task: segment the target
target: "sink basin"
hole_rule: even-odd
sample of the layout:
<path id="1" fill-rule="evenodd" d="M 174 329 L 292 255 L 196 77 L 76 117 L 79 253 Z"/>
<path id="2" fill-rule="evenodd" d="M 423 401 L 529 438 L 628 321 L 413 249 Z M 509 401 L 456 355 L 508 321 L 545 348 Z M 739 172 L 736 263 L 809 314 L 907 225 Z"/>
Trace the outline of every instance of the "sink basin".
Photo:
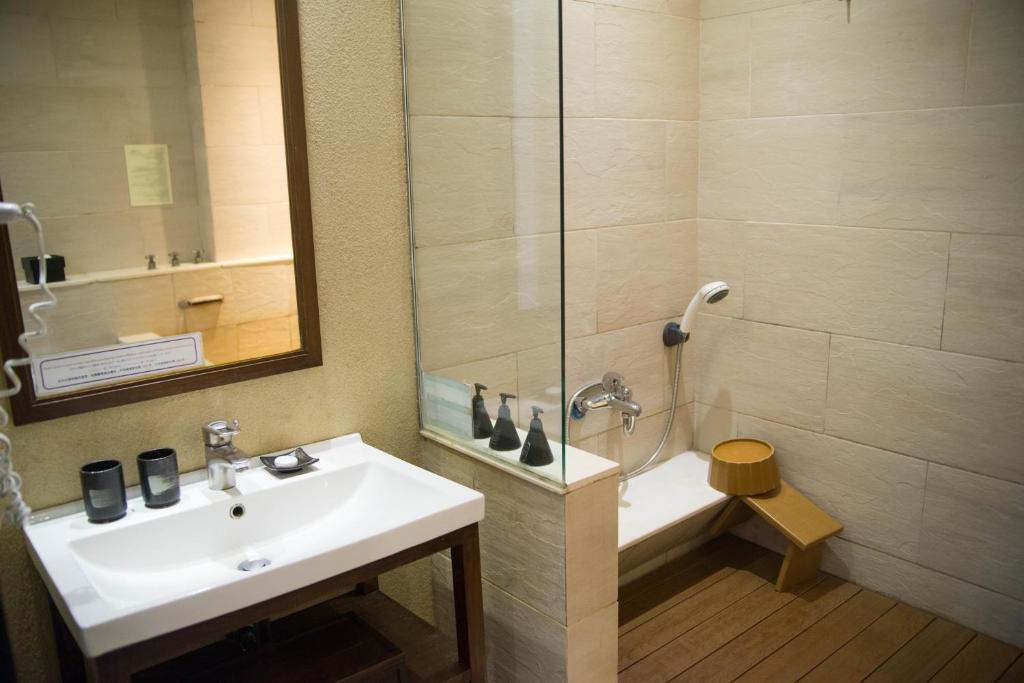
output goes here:
<path id="1" fill-rule="evenodd" d="M 86 656 L 92 657 L 228 613 L 370 563 L 483 519 L 485 501 L 480 493 L 433 474 L 365 444 L 357 434 L 301 446 L 320 462 L 304 472 L 281 476 L 264 469 L 255 458 L 251 470 L 239 473 L 235 490 L 209 491 L 205 480 L 182 486 L 181 503 L 166 509 L 146 509 L 141 498 L 129 499 L 129 515 L 110 524 L 91 524 L 82 512 L 31 523 L 25 529 L 31 554 L 53 598 Z"/>

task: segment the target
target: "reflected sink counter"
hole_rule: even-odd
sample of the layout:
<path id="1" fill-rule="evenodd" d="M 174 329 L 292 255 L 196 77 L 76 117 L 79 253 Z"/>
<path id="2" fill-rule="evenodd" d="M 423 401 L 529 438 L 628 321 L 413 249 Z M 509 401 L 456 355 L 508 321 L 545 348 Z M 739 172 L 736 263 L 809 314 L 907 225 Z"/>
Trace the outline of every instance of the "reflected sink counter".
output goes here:
<path id="1" fill-rule="evenodd" d="M 209 491 L 205 480 L 182 486 L 181 503 L 166 509 L 147 509 L 139 497 L 130 498 L 128 516 L 110 524 L 90 524 L 82 512 L 30 523 L 25 528 L 30 553 L 53 599 L 86 657 L 92 657 L 186 627 L 349 571 L 481 520 L 484 515 L 483 495 L 369 446 L 356 434 L 301 446 L 320 462 L 303 472 L 281 476 L 262 468 L 256 458 L 252 469 L 238 473 L 236 489 Z M 239 564 L 268 559 L 270 564 L 250 571 L 239 570 Z"/>

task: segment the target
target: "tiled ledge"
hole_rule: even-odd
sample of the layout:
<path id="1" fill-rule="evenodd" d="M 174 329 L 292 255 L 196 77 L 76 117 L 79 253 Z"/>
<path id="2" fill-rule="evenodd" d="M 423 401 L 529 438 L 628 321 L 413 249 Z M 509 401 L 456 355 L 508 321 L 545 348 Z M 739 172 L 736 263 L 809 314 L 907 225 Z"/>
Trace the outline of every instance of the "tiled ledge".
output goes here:
<path id="1" fill-rule="evenodd" d="M 489 464 L 516 477 L 558 494 L 566 494 L 587 484 L 618 473 L 620 468 L 618 463 L 571 446 L 565 447 L 565 479 L 564 486 L 559 483 L 561 476 L 561 464 L 557 456 L 554 463 L 544 467 L 527 469 L 518 463 L 519 451 L 498 452 L 488 448 L 486 439 L 477 440 L 471 445 L 456 437 L 421 429 L 420 434 L 427 439 L 472 458 Z M 518 429 L 521 440 L 525 440 L 526 432 Z M 556 453 L 559 444 L 556 440 L 552 445 L 552 450 Z"/>

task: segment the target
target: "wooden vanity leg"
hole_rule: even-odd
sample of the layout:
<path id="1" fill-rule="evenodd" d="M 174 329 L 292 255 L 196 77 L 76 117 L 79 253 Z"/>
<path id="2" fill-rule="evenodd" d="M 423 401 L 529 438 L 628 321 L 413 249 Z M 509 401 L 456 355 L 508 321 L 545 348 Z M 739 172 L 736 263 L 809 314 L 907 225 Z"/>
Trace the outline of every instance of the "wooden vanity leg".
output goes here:
<path id="1" fill-rule="evenodd" d="M 461 543 L 451 547 L 452 570 L 459 662 L 469 667 L 472 682 L 480 683 L 485 682 L 486 670 L 484 635 L 484 620 L 481 577 L 478 524 L 465 528 L 465 534 Z"/>
<path id="2" fill-rule="evenodd" d="M 776 590 L 781 592 L 788 591 L 798 585 L 815 578 L 817 575 L 825 545 L 823 541 L 804 550 L 800 550 L 792 541 L 788 546 L 776 584 Z"/>
<path id="3" fill-rule="evenodd" d="M 356 592 L 360 595 L 367 595 L 379 591 L 379 581 L 377 576 L 373 578 L 356 584 Z"/>
<path id="4" fill-rule="evenodd" d="M 115 656 L 108 655 L 95 658 L 85 658 L 86 680 L 90 683 L 130 683 L 131 673 L 121 659 Z"/>
<path id="5" fill-rule="evenodd" d="M 51 618 L 54 634 L 61 680 L 65 683 L 80 683 L 86 680 L 85 670 L 82 655 L 73 636 L 67 627 L 60 612 L 51 600 L 50 604 Z"/>

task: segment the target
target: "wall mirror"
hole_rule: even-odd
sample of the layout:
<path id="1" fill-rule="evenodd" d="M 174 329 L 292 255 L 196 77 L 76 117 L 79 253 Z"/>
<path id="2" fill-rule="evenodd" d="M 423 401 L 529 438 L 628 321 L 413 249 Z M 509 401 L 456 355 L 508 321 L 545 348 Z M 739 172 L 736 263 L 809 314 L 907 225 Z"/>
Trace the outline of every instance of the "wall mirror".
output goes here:
<path id="1" fill-rule="evenodd" d="M 32 343 L 32 367 L 21 374 L 26 388 L 11 401 L 15 422 L 28 423 L 317 365 L 321 362 L 296 3 L 292 0 L 184 1 L 76 0 L 72 2 L 17 2 L 0 4 L 0 191 L 7 201 L 34 203 L 45 228 L 48 278 L 59 305 L 46 313 L 50 334 Z M 0 349 L 5 359 L 23 355 L 16 338 L 24 329 L 27 307 L 41 297 L 34 231 L 26 222 L 0 227 Z"/>

